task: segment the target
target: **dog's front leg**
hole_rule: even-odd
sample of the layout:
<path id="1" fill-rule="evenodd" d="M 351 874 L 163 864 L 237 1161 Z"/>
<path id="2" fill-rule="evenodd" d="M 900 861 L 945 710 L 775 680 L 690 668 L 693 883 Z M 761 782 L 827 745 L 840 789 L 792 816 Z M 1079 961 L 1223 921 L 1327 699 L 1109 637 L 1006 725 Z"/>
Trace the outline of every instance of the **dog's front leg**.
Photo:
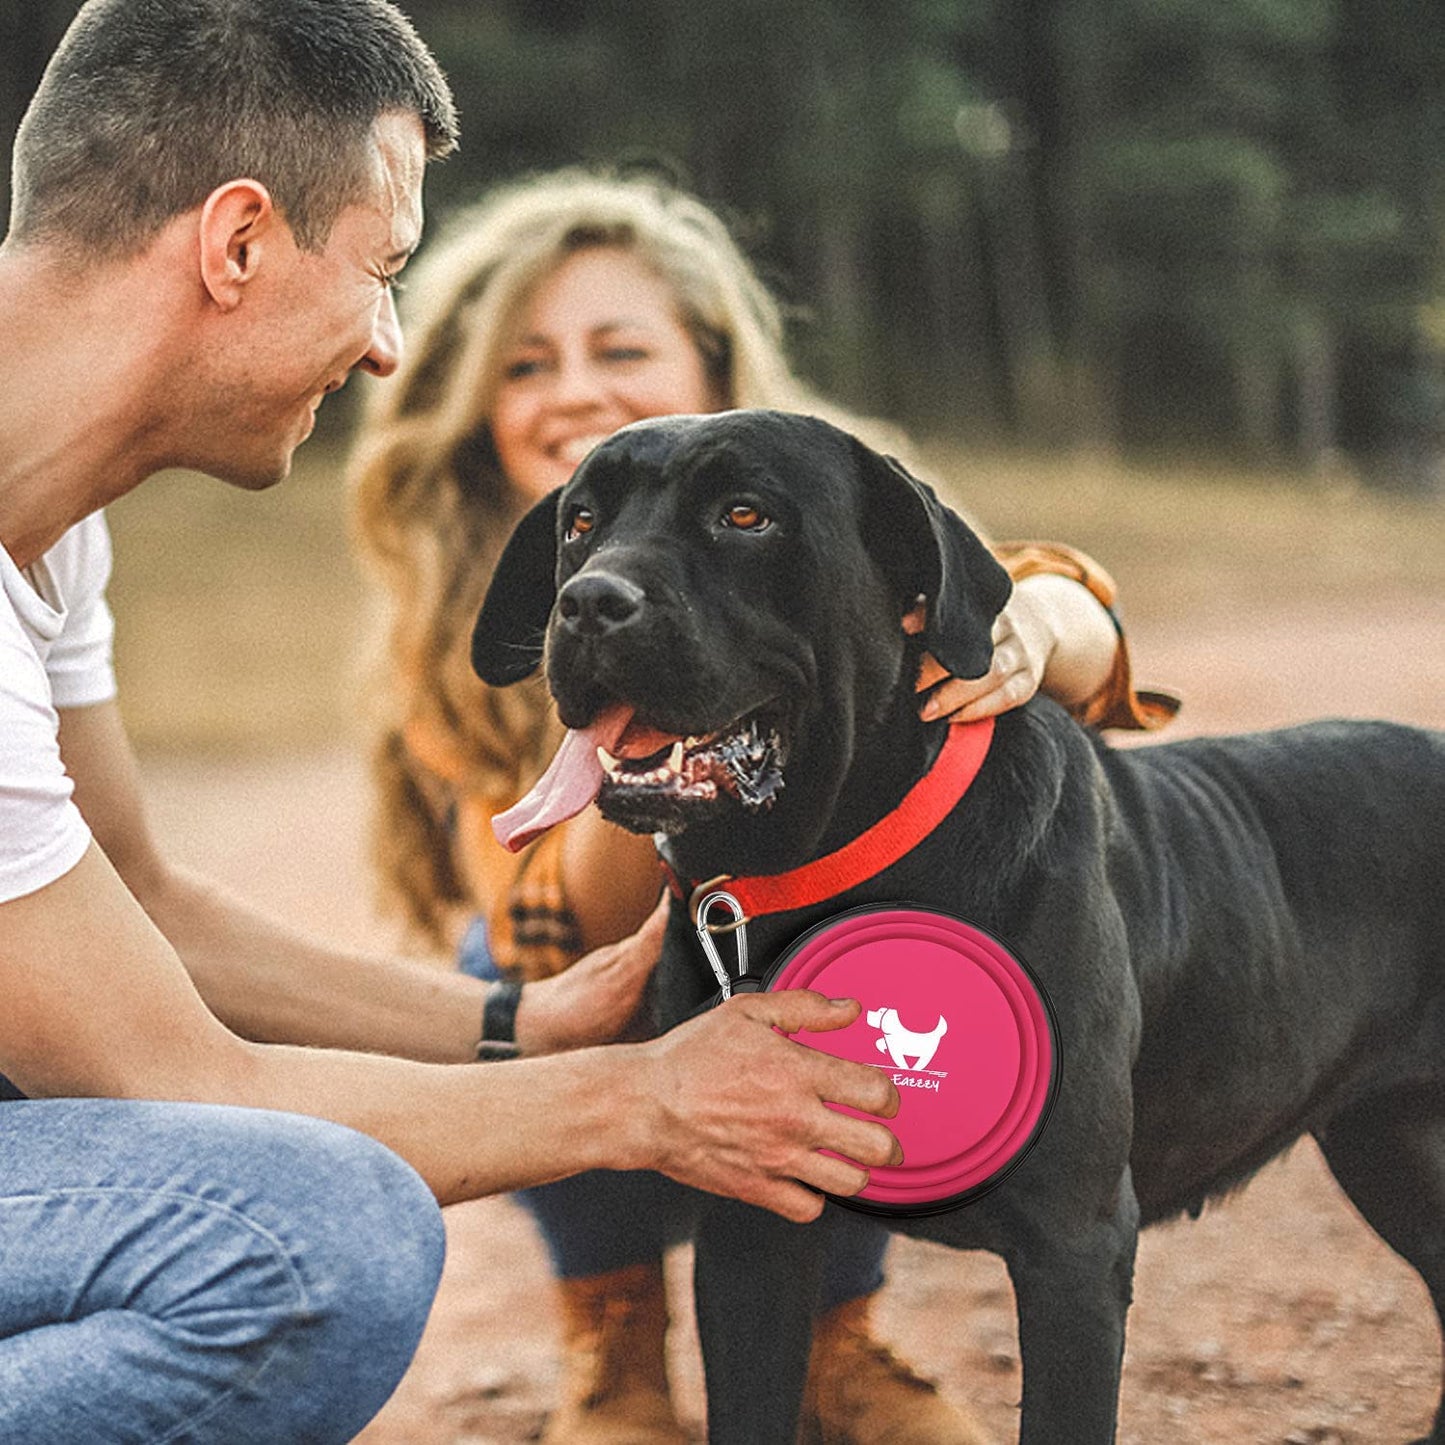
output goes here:
<path id="1" fill-rule="evenodd" d="M 712 1445 L 792 1445 L 796 1439 L 820 1280 L 824 1240 L 821 1226 L 791 1224 L 772 1213 L 718 1198 L 705 1204 L 696 1235 L 695 1296 L 708 1399 L 708 1439 Z"/>
<path id="2" fill-rule="evenodd" d="M 1056 1230 L 1034 1235 L 1007 1258 L 1017 1304 L 1023 1383 L 1020 1445 L 1108 1445 L 1115 1440 L 1126 1317 L 1131 1298 L 1139 1214 L 1127 1170 L 1120 1182 L 1112 1215 L 1081 1224 L 1065 1233 Z"/>

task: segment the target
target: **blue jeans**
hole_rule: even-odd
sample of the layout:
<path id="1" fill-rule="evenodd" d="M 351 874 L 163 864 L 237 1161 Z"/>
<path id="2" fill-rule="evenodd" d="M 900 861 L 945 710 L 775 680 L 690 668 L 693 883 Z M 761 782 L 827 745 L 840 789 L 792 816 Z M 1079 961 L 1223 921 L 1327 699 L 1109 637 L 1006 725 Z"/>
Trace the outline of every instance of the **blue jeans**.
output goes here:
<path id="1" fill-rule="evenodd" d="M 324 1445 L 351 1440 L 391 1394 L 415 1352 L 439 1278 L 445 1246 L 439 1211 L 423 1182 L 402 1160 L 363 1134 L 302 1116 L 220 1106 L 105 1100 L 37 1100 L 0 1103 L 0 1439 L 31 1445 L 252 1445 Z"/>
<path id="2" fill-rule="evenodd" d="M 667 1246 L 692 1236 L 700 1195 L 658 1173 L 596 1171 L 518 1192 L 517 1197 L 537 1223 L 549 1253 L 554 1275 L 563 1279 L 589 1276 L 659 1259 Z M 883 1259 L 891 1235 L 887 1228 L 867 1216 L 829 1207 L 816 1227 L 829 1233 L 819 1308 L 825 1311 L 854 1298 L 873 1293 L 884 1283 Z M 458 952 L 461 971 L 485 980 L 501 977 L 488 948 L 484 921 L 476 918 L 463 938 Z"/>

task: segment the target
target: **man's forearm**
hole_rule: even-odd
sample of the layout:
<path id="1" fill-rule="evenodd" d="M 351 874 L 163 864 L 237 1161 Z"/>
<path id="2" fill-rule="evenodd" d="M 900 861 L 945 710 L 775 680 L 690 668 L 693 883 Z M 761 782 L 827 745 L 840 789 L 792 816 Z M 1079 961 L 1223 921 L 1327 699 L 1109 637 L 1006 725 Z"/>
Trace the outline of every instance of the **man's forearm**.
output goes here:
<path id="1" fill-rule="evenodd" d="M 643 1071 L 635 1048 L 589 1049 L 542 1059 L 456 1068 L 385 1057 L 272 1045 L 251 1047 L 240 1074 L 214 1079 L 215 1100 L 313 1115 L 349 1125 L 382 1141 L 413 1165 L 443 1203 L 541 1184 L 587 1169 L 655 1166 L 659 1158 L 626 1117 L 639 1092 L 635 1077 Z"/>
<path id="2" fill-rule="evenodd" d="M 270 918 L 206 880 L 180 869 L 170 869 L 140 901 L 180 956 L 207 1005 L 230 1028 L 250 1040 L 359 1050 L 439 1063 L 471 1060 L 478 1039 L 486 984 L 443 966 L 414 960 L 354 954 L 324 946 Z"/>

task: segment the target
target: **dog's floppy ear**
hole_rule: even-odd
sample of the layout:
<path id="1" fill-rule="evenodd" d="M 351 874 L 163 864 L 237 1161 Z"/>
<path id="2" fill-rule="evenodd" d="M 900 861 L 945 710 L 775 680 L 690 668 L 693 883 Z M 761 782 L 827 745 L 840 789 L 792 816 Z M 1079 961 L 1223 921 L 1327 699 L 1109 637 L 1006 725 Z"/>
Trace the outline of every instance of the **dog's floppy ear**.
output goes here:
<path id="1" fill-rule="evenodd" d="M 556 593 L 556 532 L 558 504 L 562 488 L 558 488 L 539 501 L 520 521 L 501 555 L 472 634 L 471 657 L 474 670 L 488 685 L 504 686 L 519 682 L 534 673 L 542 661 L 545 630 Z"/>
<path id="2" fill-rule="evenodd" d="M 964 520 L 941 503 L 931 488 L 911 475 L 901 464 L 858 443 L 857 450 L 865 488 L 865 519 L 868 531 L 867 544 L 898 589 L 901 617 L 919 594 L 927 599 L 927 619 L 922 638 L 929 651 L 950 674 L 963 678 L 981 677 L 991 665 L 993 621 L 1010 596 L 1012 584 L 1007 573 Z"/>

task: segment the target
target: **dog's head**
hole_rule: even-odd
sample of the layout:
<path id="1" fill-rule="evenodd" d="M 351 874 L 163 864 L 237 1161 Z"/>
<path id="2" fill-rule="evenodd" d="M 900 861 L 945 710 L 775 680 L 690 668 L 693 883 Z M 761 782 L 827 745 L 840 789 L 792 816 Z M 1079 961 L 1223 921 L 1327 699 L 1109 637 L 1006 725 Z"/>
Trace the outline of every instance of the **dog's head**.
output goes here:
<path id="1" fill-rule="evenodd" d="M 954 676 L 979 677 L 990 665 L 992 622 L 1009 594 L 1008 577 L 968 527 L 900 466 L 819 419 L 764 411 L 734 411 L 699 417 L 669 417 L 629 425 L 594 450 L 566 486 L 538 503 L 519 525 L 499 563 L 474 632 L 472 655 L 478 675 L 495 686 L 517 682 L 542 664 L 570 737 L 546 784 L 553 798 L 522 811 L 523 838 L 595 797 L 604 815 L 635 831 L 726 837 L 731 868 L 766 823 L 804 853 L 821 834 L 860 746 L 911 693 L 919 652 L 925 645 Z M 902 623 L 922 595 L 928 606 L 922 637 L 907 637 Z"/>

